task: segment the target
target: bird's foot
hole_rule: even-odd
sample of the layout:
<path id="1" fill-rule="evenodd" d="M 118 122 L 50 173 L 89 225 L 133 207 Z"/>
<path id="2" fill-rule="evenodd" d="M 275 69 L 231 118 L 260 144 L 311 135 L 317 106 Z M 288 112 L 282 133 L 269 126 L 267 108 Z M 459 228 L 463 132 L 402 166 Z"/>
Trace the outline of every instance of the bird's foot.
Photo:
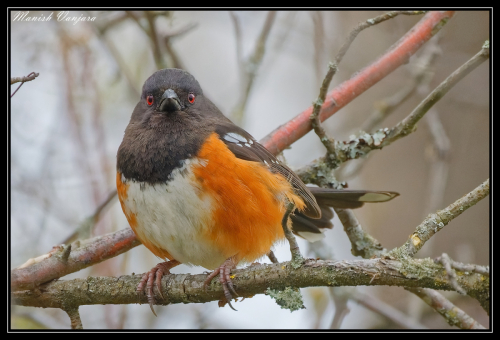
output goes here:
<path id="1" fill-rule="evenodd" d="M 231 299 L 233 298 L 233 294 L 238 296 L 234 288 L 231 278 L 230 273 L 231 269 L 235 268 L 236 264 L 232 258 L 229 258 L 218 268 L 214 270 L 211 274 L 209 274 L 207 278 L 204 282 L 204 288 L 206 292 L 208 286 L 213 278 L 219 274 L 219 281 L 223 287 L 224 295 L 230 308 L 236 311 L 236 310 L 231 304 Z"/>
<path id="2" fill-rule="evenodd" d="M 154 295 L 154 290 L 155 282 L 159 295 L 163 299 L 162 289 L 161 282 L 162 276 L 166 274 L 170 274 L 170 269 L 180 264 L 181 263 L 175 260 L 164 262 L 158 264 L 148 272 L 145 273 L 137 287 L 136 294 L 141 294 L 145 291 L 149 305 L 154 315 L 157 316 L 154 310 L 153 306 L 156 302 Z"/>

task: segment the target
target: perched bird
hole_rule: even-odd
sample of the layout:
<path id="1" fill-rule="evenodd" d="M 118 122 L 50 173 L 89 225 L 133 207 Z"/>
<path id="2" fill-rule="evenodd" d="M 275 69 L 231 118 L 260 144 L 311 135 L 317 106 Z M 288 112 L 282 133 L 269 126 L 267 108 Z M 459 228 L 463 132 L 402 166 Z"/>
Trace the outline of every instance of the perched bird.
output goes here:
<path id="1" fill-rule="evenodd" d="M 161 296 L 161 277 L 178 264 L 197 265 L 213 271 L 205 282 L 205 287 L 218 273 L 228 304 L 235 293 L 229 272 L 240 263 L 250 263 L 269 253 L 273 244 L 284 238 L 284 228 L 288 228 L 285 214 L 292 203 L 296 210 L 290 215 L 292 232 L 309 240 L 317 240 L 322 228 L 332 228 L 331 220 L 333 213 L 330 207 L 356 208 L 368 201 L 374 202 L 387 201 L 399 194 L 392 192 L 382 192 L 326 189 L 306 186 L 295 174 L 243 129 L 235 125 L 205 96 L 197 80 L 188 72 L 178 69 L 162 69 L 150 76 L 143 85 L 141 97 L 133 112 L 117 154 L 117 186 L 120 203 L 130 225 L 139 240 L 154 254 L 165 261 L 146 273 L 138 286 L 138 293 L 145 291 L 152 311 L 155 302 L 153 288 L 155 283 Z"/>

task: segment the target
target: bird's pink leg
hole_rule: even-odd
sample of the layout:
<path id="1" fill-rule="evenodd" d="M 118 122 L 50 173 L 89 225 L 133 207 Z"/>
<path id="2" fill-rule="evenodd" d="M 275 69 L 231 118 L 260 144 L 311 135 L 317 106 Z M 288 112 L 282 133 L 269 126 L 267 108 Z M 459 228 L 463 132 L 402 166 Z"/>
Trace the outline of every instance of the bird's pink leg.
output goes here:
<path id="1" fill-rule="evenodd" d="M 236 263 L 233 257 L 228 259 L 220 266 L 211 273 L 204 282 L 204 287 L 206 291 L 208 285 L 214 277 L 220 274 L 219 279 L 224 291 L 224 295 L 231 309 L 236 310 L 231 304 L 231 299 L 233 298 L 232 294 L 238 296 L 234 288 L 230 275 L 231 269 L 236 268 Z"/>
<path id="2" fill-rule="evenodd" d="M 154 286 L 156 281 L 156 286 L 161 297 L 163 299 L 161 283 L 162 276 L 166 274 L 170 274 L 170 269 L 182 263 L 176 260 L 172 260 L 158 264 L 148 272 L 145 273 L 137 287 L 137 293 L 140 294 L 144 292 L 146 293 L 149 305 L 154 315 L 157 316 L 152 305 L 156 303 L 154 296 Z"/>

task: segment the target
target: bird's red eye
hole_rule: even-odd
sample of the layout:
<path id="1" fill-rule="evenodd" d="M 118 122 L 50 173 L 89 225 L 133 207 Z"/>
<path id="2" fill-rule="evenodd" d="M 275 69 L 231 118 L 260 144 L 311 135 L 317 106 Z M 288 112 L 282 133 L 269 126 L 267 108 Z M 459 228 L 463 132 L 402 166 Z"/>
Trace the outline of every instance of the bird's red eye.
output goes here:
<path id="1" fill-rule="evenodd" d="M 154 101 L 154 97 L 152 95 L 148 95 L 146 99 L 147 100 L 147 104 L 150 106 L 152 105 Z"/>
<path id="2" fill-rule="evenodd" d="M 195 99 L 195 95 L 193 93 L 189 93 L 188 96 L 188 100 L 191 104 L 194 103 Z"/>

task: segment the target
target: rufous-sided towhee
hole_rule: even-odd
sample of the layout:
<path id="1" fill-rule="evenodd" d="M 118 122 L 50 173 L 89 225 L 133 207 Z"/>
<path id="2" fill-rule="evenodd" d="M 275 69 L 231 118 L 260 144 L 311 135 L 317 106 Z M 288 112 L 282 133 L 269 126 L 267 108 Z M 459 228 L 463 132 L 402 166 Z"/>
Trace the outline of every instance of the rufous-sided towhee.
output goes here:
<path id="1" fill-rule="evenodd" d="M 144 275 L 137 289 L 139 293 L 146 292 L 153 313 L 155 283 L 161 296 L 161 277 L 181 263 L 215 269 L 205 282 L 205 287 L 218 273 L 229 306 L 234 291 L 229 272 L 240 263 L 249 263 L 269 253 L 273 244 L 284 238 L 282 219 L 291 202 L 297 209 L 290 215 L 292 232 L 312 241 L 320 238 L 322 228 L 332 228 L 333 207 L 355 208 L 368 201 L 375 202 L 388 201 L 399 194 L 392 192 L 382 192 L 326 189 L 306 186 L 297 176 L 243 129 L 235 125 L 206 97 L 196 79 L 187 72 L 179 69 L 164 69 L 156 72 L 145 81 L 141 97 L 133 112 L 117 154 L 117 186 L 120 203 L 130 225 L 139 240 L 157 256 L 165 260 Z"/>

